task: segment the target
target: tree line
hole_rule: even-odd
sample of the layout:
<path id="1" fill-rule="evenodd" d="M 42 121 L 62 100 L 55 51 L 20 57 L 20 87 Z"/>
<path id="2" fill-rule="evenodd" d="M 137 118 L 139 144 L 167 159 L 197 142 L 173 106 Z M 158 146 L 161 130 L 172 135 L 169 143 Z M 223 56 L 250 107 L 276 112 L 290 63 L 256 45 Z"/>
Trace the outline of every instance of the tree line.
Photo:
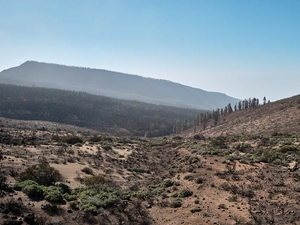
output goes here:
<path id="1" fill-rule="evenodd" d="M 189 129 L 193 126 L 195 132 L 197 127 L 201 127 L 204 131 L 207 127 L 207 124 L 211 121 L 214 126 L 218 126 L 217 125 L 221 116 L 225 116 L 232 113 L 236 111 L 240 111 L 258 107 L 261 106 L 260 101 L 259 103 L 259 98 L 250 98 L 238 102 L 232 107 L 231 103 L 222 108 L 217 108 L 216 110 L 208 111 L 202 111 L 198 113 L 197 113 L 194 120 L 188 120 L 190 121 L 185 120 L 180 124 L 176 124 L 173 129 L 173 133 L 178 133 L 185 130 Z M 262 100 L 262 105 L 264 105 L 271 102 L 270 101 L 269 99 L 268 102 L 265 96 Z"/>

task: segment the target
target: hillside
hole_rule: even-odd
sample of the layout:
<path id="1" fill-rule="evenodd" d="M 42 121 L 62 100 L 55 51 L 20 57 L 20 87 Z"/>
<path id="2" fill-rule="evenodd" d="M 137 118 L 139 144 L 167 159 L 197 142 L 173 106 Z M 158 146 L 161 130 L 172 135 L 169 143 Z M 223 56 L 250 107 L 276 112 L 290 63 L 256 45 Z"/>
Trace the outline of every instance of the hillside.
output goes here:
<path id="1" fill-rule="evenodd" d="M 4 83 L 31 86 L 46 87 L 70 90 L 83 91 L 89 93 L 122 99 L 135 100 L 151 103 L 182 107 L 186 107 L 202 109 L 212 109 L 223 106 L 229 103 L 235 104 L 238 100 L 221 93 L 204 91 L 204 90 L 193 88 L 168 81 L 149 78 L 104 70 L 74 67 L 53 64 L 41 63 L 32 61 L 28 61 L 19 66 L 5 70 L 0 73 L 0 83 Z"/>
<path id="2" fill-rule="evenodd" d="M 222 135 L 226 136 L 229 135 L 270 135 L 278 133 L 300 134 L 300 95 L 292 97 L 263 105 L 259 105 L 258 107 L 246 109 L 247 110 L 236 111 L 230 114 L 220 116 L 216 127 L 211 119 L 204 130 L 202 125 L 196 127 L 196 132 L 192 129 L 187 130 L 182 134 L 191 136 L 197 133 L 206 136 L 216 137 Z"/>
<path id="3" fill-rule="evenodd" d="M 143 136 L 145 135 L 150 137 L 168 135 L 173 132 L 173 126 L 178 123 L 180 124 L 185 120 L 189 120 L 199 111 L 195 109 L 188 109 L 144 103 L 136 101 L 121 100 L 79 92 L 45 88 L 17 86 L 14 85 L 0 84 L 0 116 L 14 119 L 25 120 L 37 120 L 61 123 L 89 128 L 111 134 L 125 136 Z"/>
<path id="4" fill-rule="evenodd" d="M 196 136 L 191 138 L 183 138 L 179 137 L 154 139 L 126 138 L 105 135 L 79 128 L 42 122 L 9 120 L 0 118 L 0 125 L 0 197 L 0 223 L 6 225 L 20 224 L 33 225 L 91 224 L 122 225 L 156 225 L 169 224 L 210 225 L 214 224 L 231 225 L 259 225 L 276 224 L 295 225 L 300 224 L 299 188 L 300 176 L 300 147 L 298 134 L 256 135 L 234 135 L 211 137 Z"/>

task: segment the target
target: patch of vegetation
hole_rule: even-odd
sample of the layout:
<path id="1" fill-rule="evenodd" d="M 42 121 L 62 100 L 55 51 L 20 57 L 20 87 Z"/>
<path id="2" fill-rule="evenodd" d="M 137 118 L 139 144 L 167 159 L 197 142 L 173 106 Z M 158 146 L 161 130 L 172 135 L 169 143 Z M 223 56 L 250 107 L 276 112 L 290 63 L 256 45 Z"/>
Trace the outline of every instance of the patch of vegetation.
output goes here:
<path id="1" fill-rule="evenodd" d="M 105 180 L 103 176 L 101 175 L 98 175 L 90 177 L 84 179 L 83 183 L 87 186 L 95 186 L 105 183 Z"/>
<path id="2" fill-rule="evenodd" d="M 113 150 L 112 149 L 111 145 L 106 145 L 102 146 L 103 149 L 107 151 L 109 150 Z"/>
<path id="3" fill-rule="evenodd" d="M 44 197 L 48 202 L 55 203 L 62 203 L 63 201 L 63 189 L 57 186 L 48 186 L 50 187 L 46 187 L 43 189 L 44 193 Z"/>
<path id="4" fill-rule="evenodd" d="M 283 146 L 280 150 L 280 152 L 285 153 L 294 153 L 298 152 L 298 148 L 296 146 L 290 145 L 287 145 Z"/>
<path id="5" fill-rule="evenodd" d="M 59 171 L 52 167 L 50 167 L 50 165 L 46 163 L 42 163 L 40 164 L 34 165 L 28 168 L 18 176 L 17 180 L 20 181 L 32 180 L 41 185 L 49 186 L 54 184 L 54 183 L 62 180 L 62 176 L 59 172 Z"/>
<path id="6" fill-rule="evenodd" d="M 36 198 L 43 199 L 44 195 L 44 191 L 43 190 L 44 186 L 40 185 L 36 182 L 32 180 L 24 180 L 26 181 L 18 182 L 15 184 L 15 188 L 18 190 L 22 190 L 25 194 L 32 198 Z"/>
<path id="7" fill-rule="evenodd" d="M 226 141 L 226 137 L 222 136 L 217 136 L 219 137 L 214 138 L 210 141 L 210 145 L 215 148 L 223 149 L 227 149 Z"/>
<path id="8" fill-rule="evenodd" d="M 1 211 L 5 213 L 13 213 L 15 215 L 19 216 L 23 213 L 27 211 L 27 207 L 20 201 L 17 200 L 12 197 L 12 198 L 5 200 L 7 201 L 2 201 L 0 205 Z"/>
<path id="9" fill-rule="evenodd" d="M 183 198 L 187 197 L 192 196 L 193 192 L 190 190 L 188 189 L 184 189 L 182 190 L 178 193 L 178 197 Z"/>
<path id="10" fill-rule="evenodd" d="M 83 141 L 80 137 L 74 136 L 75 137 L 70 137 L 65 140 L 66 143 L 72 145 L 79 143 L 82 144 L 83 142 Z"/>
<path id="11" fill-rule="evenodd" d="M 133 172 L 142 173 L 146 173 L 150 174 L 150 170 L 144 168 L 136 167 L 132 167 L 134 168 L 129 168 L 126 170 Z"/>
<path id="12" fill-rule="evenodd" d="M 178 208 L 182 206 L 182 200 L 180 198 L 177 198 L 173 199 L 170 203 L 170 207 L 173 208 Z"/>
<path id="13" fill-rule="evenodd" d="M 31 180 L 27 180 L 25 181 L 17 182 L 15 185 L 15 189 L 18 190 L 22 190 L 25 194 L 34 199 L 44 199 L 52 203 L 62 203 L 63 201 L 63 196 L 69 197 L 70 189 L 67 185 L 63 184 L 59 184 L 55 186 L 48 186 L 40 185 L 36 182 Z"/>
<path id="14" fill-rule="evenodd" d="M 93 170 L 92 169 L 88 167 L 84 167 L 81 171 L 87 174 L 93 175 Z"/>

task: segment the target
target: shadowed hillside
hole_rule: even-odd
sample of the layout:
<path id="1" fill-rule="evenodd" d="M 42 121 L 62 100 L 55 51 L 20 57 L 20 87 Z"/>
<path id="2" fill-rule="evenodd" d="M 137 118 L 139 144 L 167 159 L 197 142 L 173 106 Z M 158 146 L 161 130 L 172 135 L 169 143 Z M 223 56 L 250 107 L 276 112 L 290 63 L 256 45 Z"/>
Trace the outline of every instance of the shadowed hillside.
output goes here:
<path id="1" fill-rule="evenodd" d="M 182 107 L 186 107 L 202 109 L 211 109 L 222 106 L 229 103 L 235 103 L 239 100 L 221 93 L 213 92 L 208 92 L 203 90 L 190 87 L 168 81 L 149 78 L 104 70 L 74 67 L 29 61 L 19 66 L 5 70 L 0 73 L 0 82 L 5 83 L 29 86 L 37 86 L 71 90 L 82 91 L 89 93 L 102 95 L 116 98 L 132 100 L 137 100 L 151 103 Z"/>
<path id="2" fill-rule="evenodd" d="M 145 135 L 150 137 L 167 135 L 173 133 L 173 126 L 177 123 L 181 123 L 182 121 L 193 117 L 198 111 L 194 109 L 187 109 L 157 105 L 135 101 L 121 100 L 79 92 L 45 88 L 16 86 L 14 85 L 0 84 L 0 116 L 14 119 L 31 120 L 41 120 L 68 124 L 93 129 L 115 135 L 136 136 L 143 136 Z"/>

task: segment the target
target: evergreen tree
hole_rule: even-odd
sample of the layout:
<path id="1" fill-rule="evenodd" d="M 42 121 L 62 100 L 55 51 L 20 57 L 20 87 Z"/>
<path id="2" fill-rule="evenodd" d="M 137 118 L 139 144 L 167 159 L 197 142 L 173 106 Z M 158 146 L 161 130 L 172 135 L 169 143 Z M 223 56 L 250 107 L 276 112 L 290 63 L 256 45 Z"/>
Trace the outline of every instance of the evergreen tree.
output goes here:
<path id="1" fill-rule="evenodd" d="M 263 100 L 263 105 L 267 104 L 266 103 L 266 97 L 264 97 Z"/>
<path id="2" fill-rule="evenodd" d="M 219 120 L 220 115 L 220 111 L 218 108 L 217 110 L 213 112 L 213 116 L 214 126 L 216 126 Z"/>
<path id="3" fill-rule="evenodd" d="M 241 110 L 242 110 L 242 102 L 240 102 L 242 101 L 238 102 L 238 109 Z"/>
<path id="4" fill-rule="evenodd" d="M 233 112 L 233 110 L 230 103 L 229 103 L 227 107 L 228 111 L 229 114 Z"/>
<path id="5" fill-rule="evenodd" d="M 207 121 L 207 114 L 204 114 L 203 119 L 202 126 L 203 124 L 203 129 L 205 130 L 206 129 Z"/>

